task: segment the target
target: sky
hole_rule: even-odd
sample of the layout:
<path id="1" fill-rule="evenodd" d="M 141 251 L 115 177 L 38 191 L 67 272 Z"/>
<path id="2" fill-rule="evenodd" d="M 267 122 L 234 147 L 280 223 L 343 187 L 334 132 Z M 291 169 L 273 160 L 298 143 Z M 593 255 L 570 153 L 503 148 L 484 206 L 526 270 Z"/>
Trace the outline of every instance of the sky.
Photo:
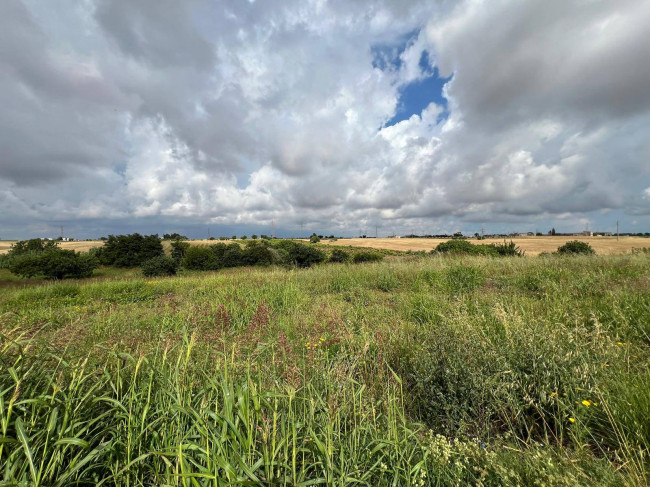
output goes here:
<path id="1" fill-rule="evenodd" d="M 62 226 L 67 237 L 88 238 L 121 233 L 183 233 L 191 237 L 272 233 L 283 236 L 318 233 L 346 236 L 371 235 L 536 231 L 614 231 L 618 219 L 623 232 L 650 232 L 650 0 L 427 0 L 273 0 L 56 0 L 1 0 L 0 5 L 0 239 L 58 236 Z"/>

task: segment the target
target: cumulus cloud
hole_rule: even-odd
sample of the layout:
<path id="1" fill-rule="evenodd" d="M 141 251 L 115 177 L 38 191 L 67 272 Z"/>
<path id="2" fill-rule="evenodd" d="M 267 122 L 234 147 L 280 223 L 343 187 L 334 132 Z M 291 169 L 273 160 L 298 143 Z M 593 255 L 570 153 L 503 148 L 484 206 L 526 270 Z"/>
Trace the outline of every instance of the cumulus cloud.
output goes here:
<path id="1" fill-rule="evenodd" d="M 632 213 L 640 224 L 650 224 L 650 143 L 646 134 L 650 121 L 650 69 L 644 47 L 650 44 L 650 5 L 633 0 L 520 2 L 512 0 L 447 2 L 413 1 L 330 1 L 282 2 L 70 0 L 58 6 L 32 0 L 0 1 L 0 197 L 0 229 L 25 235 L 54 222 L 94 221 L 93 228 L 137 228 L 137 224 L 267 225 L 273 220 L 288 231 L 304 224 L 319 230 L 353 234 L 379 224 L 386 232 L 474 230 L 478 223 L 500 229 L 523 229 L 565 221 L 567 227 L 588 218 L 595 227 Z M 434 66 L 448 81 L 442 93 L 430 93 L 430 105 L 398 123 L 386 126 L 400 106 L 402 89 L 432 76 Z"/>

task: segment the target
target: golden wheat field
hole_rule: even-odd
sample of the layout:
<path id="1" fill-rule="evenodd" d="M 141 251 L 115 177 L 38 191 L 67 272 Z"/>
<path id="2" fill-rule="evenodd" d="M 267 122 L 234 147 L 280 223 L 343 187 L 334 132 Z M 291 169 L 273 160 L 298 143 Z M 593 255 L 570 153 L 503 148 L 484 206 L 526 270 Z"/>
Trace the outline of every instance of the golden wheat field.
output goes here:
<path id="1" fill-rule="evenodd" d="M 587 242 L 601 255 L 624 254 L 635 248 L 650 247 L 650 238 L 625 236 L 617 241 L 616 237 L 548 236 L 540 237 L 519 237 L 507 240 L 513 240 L 529 256 L 535 256 L 543 252 L 552 252 L 568 241 L 579 240 Z M 339 246 L 350 246 L 405 251 L 427 251 L 435 248 L 438 244 L 448 239 L 423 238 L 346 238 L 333 241 L 324 239 L 323 244 Z M 81 252 L 104 245 L 102 241 L 89 241 L 62 242 L 60 246 L 64 249 L 69 249 Z M 0 241 L 0 254 L 7 253 L 15 241 Z M 190 240 L 190 245 L 208 245 L 217 243 L 213 240 Z M 479 241 L 471 238 L 472 243 L 502 243 L 504 239 L 486 239 Z M 169 248 L 169 242 L 164 242 L 165 249 Z"/>
<path id="2" fill-rule="evenodd" d="M 565 243 L 572 240 L 579 240 L 587 242 L 593 247 L 597 254 L 603 255 L 620 254 L 629 252 L 635 248 L 650 247 L 650 238 L 621 236 L 618 241 L 615 237 L 540 236 L 542 237 L 520 237 L 506 240 L 513 241 L 530 256 L 535 256 L 543 252 L 552 252 Z M 340 239 L 335 241 L 323 240 L 326 244 L 331 245 L 364 247 L 404 251 L 410 250 L 415 251 L 434 249 L 438 244 L 448 239 L 424 238 L 353 238 L 351 239 Z M 486 239 L 479 241 L 471 238 L 472 243 L 481 244 L 502 243 L 504 239 Z"/>

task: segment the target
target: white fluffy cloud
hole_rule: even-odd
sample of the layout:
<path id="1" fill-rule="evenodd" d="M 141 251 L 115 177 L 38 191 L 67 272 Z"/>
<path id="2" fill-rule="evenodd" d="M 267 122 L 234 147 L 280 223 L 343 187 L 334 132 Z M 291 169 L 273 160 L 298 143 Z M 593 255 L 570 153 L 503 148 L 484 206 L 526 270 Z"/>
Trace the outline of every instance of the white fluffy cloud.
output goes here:
<path id="1" fill-rule="evenodd" d="M 322 231 L 353 233 L 379 225 L 387 232 L 473 230 L 479 223 L 499 229 L 526 229 L 563 220 L 567 227 L 589 220 L 608 229 L 612 220 L 630 213 L 642 228 L 650 223 L 650 144 L 646 129 L 650 124 L 650 66 L 645 58 L 650 39 L 650 4 L 631 0 L 517 2 L 513 0 L 445 2 L 411 1 L 200 2 L 103 0 L 68 1 L 67 8 L 33 0 L 0 2 L 0 141 L 0 230 L 24 234 L 43 230 L 41 223 L 93 221 L 93 228 L 137 228 L 139 223 L 267 226 L 273 219 L 287 231 L 303 224 Z M 398 108 L 402 88 L 429 75 L 420 62 L 424 51 L 443 76 L 453 76 L 444 89 L 447 107 L 440 105 L 440 93 L 423 94 L 432 104 L 395 125 L 385 126 Z M 375 63 L 379 46 L 387 59 Z"/>

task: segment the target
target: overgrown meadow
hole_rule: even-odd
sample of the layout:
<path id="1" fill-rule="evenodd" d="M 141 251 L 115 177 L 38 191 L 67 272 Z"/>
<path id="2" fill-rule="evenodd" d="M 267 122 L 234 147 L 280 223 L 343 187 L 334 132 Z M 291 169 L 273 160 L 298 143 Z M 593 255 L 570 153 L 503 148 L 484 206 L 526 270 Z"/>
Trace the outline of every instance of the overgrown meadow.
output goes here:
<path id="1" fill-rule="evenodd" d="M 185 272 L 173 278 L 144 279 L 137 271 L 117 272 L 99 279 L 0 289 L 0 485 L 213 486 L 233 485 L 502 486 L 646 485 L 650 478 L 650 257 L 646 254 L 619 256 L 512 258 L 403 255 L 368 264 L 329 264 L 301 270 L 242 268 L 213 272 Z"/>

